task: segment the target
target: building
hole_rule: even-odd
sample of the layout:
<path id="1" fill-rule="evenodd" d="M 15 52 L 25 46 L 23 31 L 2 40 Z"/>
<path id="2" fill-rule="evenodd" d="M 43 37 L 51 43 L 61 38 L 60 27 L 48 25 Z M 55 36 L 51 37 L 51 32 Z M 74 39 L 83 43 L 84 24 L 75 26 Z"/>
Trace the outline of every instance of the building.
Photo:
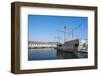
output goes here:
<path id="1" fill-rule="evenodd" d="M 88 49 L 88 40 L 87 39 L 83 39 L 78 41 L 80 42 L 79 45 L 80 51 L 87 51 Z"/>
<path id="2" fill-rule="evenodd" d="M 28 47 L 31 48 L 56 48 L 57 47 L 57 43 L 53 42 L 43 42 L 33 41 L 29 41 L 28 43 Z"/>

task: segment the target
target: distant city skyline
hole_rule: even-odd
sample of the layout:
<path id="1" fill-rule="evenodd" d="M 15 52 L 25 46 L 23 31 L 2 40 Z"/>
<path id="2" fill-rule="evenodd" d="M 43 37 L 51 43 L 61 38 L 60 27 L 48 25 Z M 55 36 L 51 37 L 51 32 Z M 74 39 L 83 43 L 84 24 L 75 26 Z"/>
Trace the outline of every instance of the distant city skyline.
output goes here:
<path id="1" fill-rule="evenodd" d="M 29 15 L 28 18 L 28 34 L 29 38 L 28 36 L 29 41 L 34 41 L 49 42 L 55 42 L 59 40 L 55 38 L 59 37 L 58 36 L 59 33 L 60 39 L 61 37 L 60 42 L 63 43 L 64 39 L 64 33 L 63 33 L 59 31 L 64 31 L 64 26 L 66 26 L 66 33 L 67 31 L 66 36 L 66 40 L 72 39 L 72 32 L 70 32 L 74 29 L 73 35 L 73 39 L 78 38 L 87 39 L 88 35 L 88 17 L 84 17 L 68 16 L 58 16 L 42 15 Z"/>

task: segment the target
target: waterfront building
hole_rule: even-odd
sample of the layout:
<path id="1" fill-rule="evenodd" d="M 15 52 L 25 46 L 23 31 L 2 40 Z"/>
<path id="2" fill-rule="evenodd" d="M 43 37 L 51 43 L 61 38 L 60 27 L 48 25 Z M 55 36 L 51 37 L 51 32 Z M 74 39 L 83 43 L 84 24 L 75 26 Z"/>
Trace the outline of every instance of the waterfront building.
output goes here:
<path id="1" fill-rule="evenodd" d="M 57 43 L 55 42 L 43 42 L 33 41 L 29 41 L 28 43 L 28 47 L 31 48 L 56 48 L 57 47 Z"/>
<path id="2" fill-rule="evenodd" d="M 79 41 L 79 47 L 80 51 L 86 51 L 87 53 L 88 47 L 88 40 L 86 39 L 82 39 L 80 40 Z"/>

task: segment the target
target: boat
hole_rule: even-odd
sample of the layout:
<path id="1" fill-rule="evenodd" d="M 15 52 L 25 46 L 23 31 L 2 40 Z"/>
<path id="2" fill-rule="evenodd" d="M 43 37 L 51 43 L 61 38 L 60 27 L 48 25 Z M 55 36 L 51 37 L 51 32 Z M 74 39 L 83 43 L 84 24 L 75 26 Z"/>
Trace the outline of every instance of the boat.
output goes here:
<path id="1" fill-rule="evenodd" d="M 87 48 L 88 48 L 87 44 L 87 40 L 83 40 L 75 39 L 74 40 L 70 40 L 63 43 L 65 44 L 58 44 L 57 46 L 57 50 L 59 51 L 63 51 L 72 52 L 75 51 L 73 52 L 77 51 L 76 52 L 80 51 L 83 52 L 87 52 Z"/>
<path id="2" fill-rule="evenodd" d="M 73 40 L 67 41 L 63 44 L 58 44 L 57 46 L 57 50 L 62 51 L 66 51 L 70 52 L 74 51 L 78 51 L 79 44 L 79 40 L 77 39 Z"/>

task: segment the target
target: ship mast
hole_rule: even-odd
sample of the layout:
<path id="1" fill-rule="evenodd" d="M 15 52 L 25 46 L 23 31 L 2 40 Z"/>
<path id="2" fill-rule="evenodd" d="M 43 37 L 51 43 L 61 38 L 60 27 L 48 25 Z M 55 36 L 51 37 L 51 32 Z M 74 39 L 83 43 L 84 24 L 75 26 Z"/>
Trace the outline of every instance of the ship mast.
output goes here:
<path id="1" fill-rule="evenodd" d="M 64 26 L 64 43 L 66 39 L 66 26 Z"/>
<path id="2" fill-rule="evenodd" d="M 58 36 L 53 37 L 55 38 L 55 42 L 56 40 L 57 38 L 57 42 L 60 43 L 60 38 L 61 40 L 60 35 L 60 33 L 58 31 Z"/>

